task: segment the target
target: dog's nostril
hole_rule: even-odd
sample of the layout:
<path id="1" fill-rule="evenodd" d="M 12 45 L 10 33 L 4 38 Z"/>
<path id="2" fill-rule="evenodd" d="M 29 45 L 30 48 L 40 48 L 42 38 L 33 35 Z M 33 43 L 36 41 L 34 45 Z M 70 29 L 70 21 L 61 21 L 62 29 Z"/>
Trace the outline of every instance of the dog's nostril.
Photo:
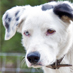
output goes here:
<path id="1" fill-rule="evenodd" d="M 36 62 L 39 58 L 40 57 L 35 57 L 34 59 Z"/>
<path id="2" fill-rule="evenodd" d="M 29 62 L 34 64 L 38 62 L 40 58 L 40 54 L 37 52 L 32 52 L 28 54 L 27 57 L 27 58 Z"/>

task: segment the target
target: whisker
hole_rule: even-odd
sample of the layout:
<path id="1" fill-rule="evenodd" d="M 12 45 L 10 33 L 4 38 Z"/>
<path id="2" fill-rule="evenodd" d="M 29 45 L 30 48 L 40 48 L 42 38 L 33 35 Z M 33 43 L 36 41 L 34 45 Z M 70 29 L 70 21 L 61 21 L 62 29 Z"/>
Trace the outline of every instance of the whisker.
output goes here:
<path id="1" fill-rule="evenodd" d="M 24 57 L 21 62 L 21 68 L 24 64 L 25 66 L 25 57 Z"/>

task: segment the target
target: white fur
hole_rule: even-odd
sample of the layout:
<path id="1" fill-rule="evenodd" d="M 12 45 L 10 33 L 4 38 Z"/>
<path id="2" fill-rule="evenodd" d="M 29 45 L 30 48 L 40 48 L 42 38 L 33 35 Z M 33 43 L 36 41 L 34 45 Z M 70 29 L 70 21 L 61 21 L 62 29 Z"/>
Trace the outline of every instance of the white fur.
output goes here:
<path id="1" fill-rule="evenodd" d="M 8 10 L 3 16 L 3 23 L 5 27 L 5 21 L 4 19 L 7 12 L 8 12 L 11 17 L 12 15 L 12 19 L 13 19 L 10 23 L 10 29 L 12 29 L 13 26 L 14 28 L 14 32 L 13 30 L 10 30 L 9 34 L 6 30 L 5 39 L 8 40 L 13 36 L 14 36 L 15 32 L 17 31 L 21 33 L 22 35 L 22 43 L 23 45 L 26 49 L 26 58 L 25 56 L 26 62 L 28 67 L 32 67 L 36 68 L 41 66 L 44 71 L 44 73 L 73 73 L 73 66 L 72 67 L 68 67 L 62 68 L 56 70 L 50 69 L 46 67 L 45 66 L 49 65 L 55 62 L 57 58 L 58 59 L 59 59 L 65 55 L 64 59 L 63 59 L 62 63 L 67 64 L 65 63 L 70 64 L 72 64 L 73 65 L 73 47 L 72 49 L 73 41 L 73 21 L 70 21 L 70 24 L 68 24 L 62 21 L 53 11 L 53 9 L 48 10 L 46 11 L 42 11 L 41 8 L 42 5 L 38 6 L 33 6 L 35 7 L 28 6 L 24 6 L 22 7 L 18 6 Z M 37 51 L 41 54 L 40 61 L 38 63 L 42 65 L 42 66 L 39 65 L 35 66 L 30 63 L 29 62 L 27 59 L 27 54 L 31 52 L 34 52 L 32 51 Z M 20 13 L 18 15 L 20 18 L 16 23 L 15 18 L 16 17 L 13 17 L 18 10 L 20 10 Z M 56 31 L 54 34 L 49 34 L 47 37 L 46 33 L 48 29 L 52 29 Z M 29 31 L 30 35 L 31 36 L 25 36 L 24 33 L 25 31 Z M 49 3 L 47 4 L 51 4 L 55 5 L 58 3 L 54 2 Z M 17 26 L 13 24 L 17 23 L 21 24 Z M 70 5 L 70 3 L 68 2 L 64 2 L 66 3 Z M 22 24 L 19 23 L 23 20 Z M 7 34 L 11 36 L 7 37 Z M 57 2 L 60 3 L 62 2 Z M 26 10 L 23 10 L 24 9 Z"/>

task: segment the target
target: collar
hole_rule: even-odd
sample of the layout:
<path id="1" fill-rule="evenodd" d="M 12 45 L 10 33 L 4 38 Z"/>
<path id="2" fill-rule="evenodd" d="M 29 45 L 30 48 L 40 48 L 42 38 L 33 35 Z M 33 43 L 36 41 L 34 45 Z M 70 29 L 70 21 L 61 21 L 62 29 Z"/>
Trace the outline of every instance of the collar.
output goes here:
<path id="1" fill-rule="evenodd" d="M 52 64 L 48 66 L 45 66 L 52 69 L 59 69 L 61 67 L 69 67 L 73 65 L 69 64 L 60 64 L 64 57 L 60 58 L 62 59 L 55 60 L 57 61 Z"/>

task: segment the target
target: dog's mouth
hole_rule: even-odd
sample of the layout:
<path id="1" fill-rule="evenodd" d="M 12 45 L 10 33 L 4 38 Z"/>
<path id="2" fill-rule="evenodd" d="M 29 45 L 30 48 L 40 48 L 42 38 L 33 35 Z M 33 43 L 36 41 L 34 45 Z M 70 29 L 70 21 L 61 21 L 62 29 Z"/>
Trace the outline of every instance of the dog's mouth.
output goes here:
<path id="1" fill-rule="evenodd" d="M 47 65 L 43 65 L 40 61 L 39 63 L 35 63 L 30 65 L 30 67 L 38 68 L 45 67 L 52 68 L 52 65 L 54 64 Z"/>
<path id="2" fill-rule="evenodd" d="M 36 68 L 40 68 L 44 66 L 41 64 L 31 64 L 31 67 Z"/>
<path id="3" fill-rule="evenodd" d="M 60 58 L 62 59 L 56 60 L 57 61 L 52 64 L 45 66 L 40 63 L 35 64 L 31 64 L 32 67 L 36 68 L 41 67 L 45 67 L 53 69 L 59 69 L 61 67 L 69 67 L 73 65 L 69 64 L 60 64 L 64 57 Z"/>
<path id="4" fill-rule="evenodd" d="M 73 65 L 67 64 L 60 64 L 64 57 L 64 56 L 60 59 L 55 60 L 55 63 L 54 60 L 52 62 L 48 62 L 50 63 L 47 62 L 43 64 L 40 60 L 40 56 L 39 52 L 32 52 L 27 55 L 28 62 L 29 60 L 29 65 L 27 66 L 37 68 L 41 67 L 45 67 L 55 69 L 59 69 L 61 67 L 68 67 Z M 48 65 L 44 65 L 44 64 L 48 64 L 47 63 L 49 64 Z"/>

